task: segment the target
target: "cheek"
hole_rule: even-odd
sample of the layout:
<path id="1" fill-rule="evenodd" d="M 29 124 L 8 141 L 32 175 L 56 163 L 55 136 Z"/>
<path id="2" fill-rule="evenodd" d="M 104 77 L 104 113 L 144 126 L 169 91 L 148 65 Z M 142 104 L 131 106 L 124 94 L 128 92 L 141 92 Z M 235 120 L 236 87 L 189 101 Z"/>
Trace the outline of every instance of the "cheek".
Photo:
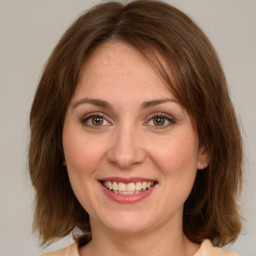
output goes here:
<path id="1" fill-rule="evenodd" d="M 198 145 L 197 139 L 194 135 L 188 136 L 182 136 L 176 135 L 178 136 L 173 136 L 169 138 L 164 138 L 159 140 L 151 144 L 155 146 L 152 146 L 150 151 L 150 155 L 152 159 L 159 167 L 162 172 L 167 175 L 180 175 L 184 173 L 189 173 L 187 172 L 194 173 L 196 170 L 197 159 Z"/>
<path id="2" fill-rule="evenodd" d="M 197 151 L 198 149 L 197 140 L 193 138 L 179 137 L 174 138 L 164 142 L 159 141 L 159 146 L 153 152 L 152 150 L 151 158 L 154 162 L 154 163 L 160 171 L 162 175 L 160 180 L 162 183 L 165 190 L 168 191 L 167 196 L 163 198 L 163 205 L 171 205 L 177 209 L 183 206 L 190 193 L 194 183 L 197 171 L 196 164 L 197 160 Z"/>
<path id="3" fill-rule="evenodd" d="M 67 166 L 68 174 L 72 188 L 78 200 L 88 213 L 94 215 L 91 211 L 93 203 L 93 192 L 95 188 L 94 186 L 97 172 L 96 171 L 99 164 L 104 155 L 104 147 L 98 146 L 100 142 L 94 139 L 93 140 L 89 138 L 90 136 L 85 137 L 84 135 L 80 133 L 80 136 L 75 133 L 68 132 L 70 133 L 63 134 L 63 145 L 66 164 Z"/>
<path id="4" fill-rule="evenodd" d="M 68 169 L 71 175 L 74 174 L 85 175 L 94 171 L 100 160 L 104 154 L 104 150 L 103 141 L 98 141 L 98 142 L 93 139 L 79 135 L 75 134 L 70 134 L 70 132 L 67 136 L 63 135 L 63 144 L 65 159 Z"/>

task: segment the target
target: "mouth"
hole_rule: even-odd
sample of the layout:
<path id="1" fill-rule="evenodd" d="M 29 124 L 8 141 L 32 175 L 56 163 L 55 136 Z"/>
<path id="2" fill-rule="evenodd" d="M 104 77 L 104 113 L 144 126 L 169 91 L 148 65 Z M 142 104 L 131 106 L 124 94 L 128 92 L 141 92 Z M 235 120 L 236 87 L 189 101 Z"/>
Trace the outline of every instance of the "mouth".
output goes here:
<path id="1" fill-rule="evenodd" d="M 102 185 L 109 190 L 117 194 L 129 195 L 138 194 L 150 189 L 154 186 L 155 186 L 157 182 L 153 181 L 142 181 L 126 183 L 114 181 L 101 181 Z"/>

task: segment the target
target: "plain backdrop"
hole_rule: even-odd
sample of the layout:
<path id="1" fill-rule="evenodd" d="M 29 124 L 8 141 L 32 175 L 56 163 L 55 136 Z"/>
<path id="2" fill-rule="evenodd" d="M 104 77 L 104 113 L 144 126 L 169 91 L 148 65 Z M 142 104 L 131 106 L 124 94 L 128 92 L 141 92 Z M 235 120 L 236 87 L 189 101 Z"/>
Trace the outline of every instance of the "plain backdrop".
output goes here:
<path id="1" fill-rule="evenodd" d="M 36 236 L 32 234 L 33 198 L 34 194 L 27 173 L 27 152 L 29 133 L 28 118 L 32 99 L 44 65 L 53 48 L 64 31 L 83 11 L 91 7 L 100 1 L 92 0 L 0 0 L 0 169 L 0 256 L 33 256 L 65 246 L 72 242 L 71 238 L 64 239 L 45 249 L 40 248 Z M 250 256 L 256 256 L 256 150 L 256 88 L 255 84 L 256 78 L 256 0 L 169 0 L 167 2 L 179 8 L 189 15 L 206 33 L 215 47 L 222 63 L 228 82 L 232 99 L 239 119 L 242 125 L 246 158 L 245 167 L 245 184 L 240 202 L 245 219 L 243 233 L 235 243 L 229 246 L 243 255 Z"/>

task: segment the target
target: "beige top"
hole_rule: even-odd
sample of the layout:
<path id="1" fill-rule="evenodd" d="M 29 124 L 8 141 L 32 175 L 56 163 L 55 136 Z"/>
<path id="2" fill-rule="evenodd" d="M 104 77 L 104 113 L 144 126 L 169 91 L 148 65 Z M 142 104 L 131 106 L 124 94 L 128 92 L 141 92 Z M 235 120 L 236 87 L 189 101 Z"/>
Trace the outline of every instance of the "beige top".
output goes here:
<path id="1" fill-rule="evenodd" d="M 225 250 L 221 248 L 215 247 L 213 246 L 209 240 L 204 240 L 200 247 L 200 248 L 194 256 L 239 256 L 238 254 L 231 250 Z M 40 256 L 79 256 L 78 245 L 78 243 L 76 242 L 67 247 L 62 249 L 55 252 L 47 253 Z"/>

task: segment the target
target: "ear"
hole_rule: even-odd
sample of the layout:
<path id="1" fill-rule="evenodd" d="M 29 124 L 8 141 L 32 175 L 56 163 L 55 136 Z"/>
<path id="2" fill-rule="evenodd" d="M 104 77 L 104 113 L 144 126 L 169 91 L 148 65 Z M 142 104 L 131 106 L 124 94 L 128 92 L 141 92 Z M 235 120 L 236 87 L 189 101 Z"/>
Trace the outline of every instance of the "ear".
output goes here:
<path id="1" fill-rule="evenodd" d="M 203 146 L 203 145 L 199 147 L 199 149 L 197 159 L 197 169 L 200 170 L 204 169 L 209 165 L 210 161 L 210 155 L 208 151 L 205 146 Z"/>

